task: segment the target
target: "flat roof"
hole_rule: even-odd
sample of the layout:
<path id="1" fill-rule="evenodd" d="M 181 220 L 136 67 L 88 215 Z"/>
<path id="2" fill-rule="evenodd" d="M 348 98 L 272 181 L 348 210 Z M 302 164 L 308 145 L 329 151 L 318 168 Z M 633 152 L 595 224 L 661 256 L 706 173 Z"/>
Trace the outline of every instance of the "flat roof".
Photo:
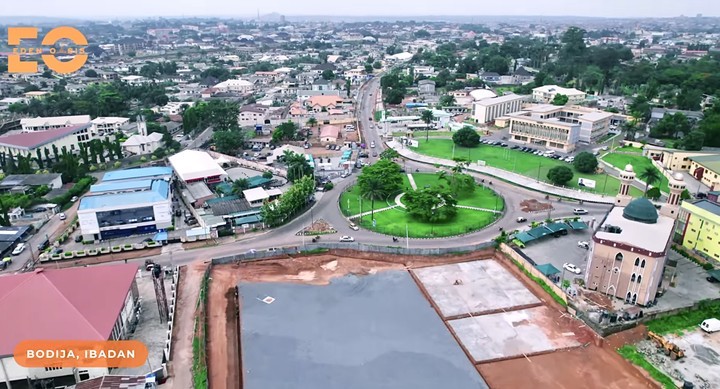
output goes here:
<path id="1" fill-rule="evenodd" d="M 658 215 L 657 223 L 649 224 L 630 220 L 623 217 L 623 212 L 626 207 L 614 207 L 607 216 L 601 228 L 608 226 L 620 227 L 623 230 L 619 233 L 607 232 L 600 228 L 595 234 L 599 239 L 622 243 L 642 249 L 658 253 L 663 252 L 668 241 L 672 234 L 675 220 L 666 216 Z"/>
<path id="2" fill-rule="evenodd" d="M 168 159 L 173 168 L 177 174 L 183 181 L 187 181 L 211 177 L 228 175 L 220 166 L 207 152 L 194 150 L 185 150 L 172 156 L 171 155 Z"/>
<path id="3" fill-rule="evenodd" d="M 173 172 L 172 168 L 168 167 L 147 167 L 145 168 L 128 169 L 112 171 L 105 173 L 102 179 L 103 184 L 110 181 L 144 178 L 148 178 L 162 176 L 171 176 Z"/>
<path id="4" fill-rule="evenodd" d="M 302 387 L 317 389 L 336 389 L 398 388 L 431 389 L 443 388 L 464 389 L 482 389 L 488 387 L 476 369 L 413 280 L 407 271 L 397 270 L 362 276 L 351 275 L 334 279 L 326 286 L 291 283 L 238 283 L 241 306 L 241 337 L 244 389 L 284 388 L 298 386 L 292 383 L 302 382 Z M 275 299 L 270 304 L 261 301 L 267 297 Z"/>
<path id="5" fill-rule="evenodd" d="M 478 101 L 474 103 L 475 105 L 488 106 L 502 103 L 510 101 L 520 100 L 529 98 L 525 95 L 508 94 L 501 96 L 488 98 Z"/>
<path id="6" fill-rule="evenodd" d="M 706 199 L 702 199 L 694 201 L 689 203 L 699 208 L 712 213 L 716 215 L 720 216 L 720 204 L 710 201 Z"/>
<path id="7" fill-rule="evenodd" d="M 246 200 L 251 203 L 257 201 L 266 199 L 270 197 L 270 194 L 266 190 L 261 187 L 255 187 L 257 188 L 248 189 L 243 191 L 243 195 Z"/>
<path id="8" fill-rule="evenodd" d="M 110 182 L 102 182 L 98 184 L 92 185 L 90 188 L 90 193 L 117 192 L 123 192 L 141 190 L 149 190 L 152 185 L 152 180 L 148 179 L 143 179 L 139 180 Z"/>
<path id="9" fill-rule="evenodd" d="M 170 186 L 167 180 L 154 180 L 150 190 L 144 191 L 105 194 L 84 196 L 80 199 L 80 203 L 78 210 L 107 209 L 111 209 L 129 206 L 129 205 L 154 203 L 168 200 L 170 193 Z"/>

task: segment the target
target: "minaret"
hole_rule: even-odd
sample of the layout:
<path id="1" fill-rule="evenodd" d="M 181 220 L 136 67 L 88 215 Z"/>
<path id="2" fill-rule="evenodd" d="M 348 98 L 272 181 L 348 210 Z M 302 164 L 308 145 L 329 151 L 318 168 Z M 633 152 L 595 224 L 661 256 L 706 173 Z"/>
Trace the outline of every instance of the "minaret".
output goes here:
<path id="1" fill-rule="evenodd" d="M 679 208 L 682 200 L 681 198 L 682 194 L 686 187 L 682 173 L 675 173 L 668 179 L 669 195 L 666 203 L 661 207 L 660 212 L 661 215 L 673 218 L 677 218 Z"/>
<path id="2" fill-rule="evenodd" d="M 619 191 L 616 197 L 615 205 L 623 207 L 627 205 L 632 199 L 630 195 L 630 189 L 634 180 L 636 176 L 632 165 L 628 164 L 623 171 L 619 174 L 621 182 L 620 186 Z"/>

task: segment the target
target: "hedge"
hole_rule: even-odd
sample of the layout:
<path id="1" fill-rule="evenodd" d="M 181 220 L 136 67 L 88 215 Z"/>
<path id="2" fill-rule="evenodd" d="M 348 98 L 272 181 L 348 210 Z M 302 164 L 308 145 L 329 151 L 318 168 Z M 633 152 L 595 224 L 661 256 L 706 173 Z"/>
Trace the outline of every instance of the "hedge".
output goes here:
<path id="1" fill-rule="evenodd" d="M 54 203 L 62 207 L 66 204 L 69 203 L 72 197 L 81 195 L 88 190 L 90 186 L 97 180 L 93 177 L 86 177 L 81 179 L 66 193 L 62 195 L 56 197 L 51 200 Z"/>

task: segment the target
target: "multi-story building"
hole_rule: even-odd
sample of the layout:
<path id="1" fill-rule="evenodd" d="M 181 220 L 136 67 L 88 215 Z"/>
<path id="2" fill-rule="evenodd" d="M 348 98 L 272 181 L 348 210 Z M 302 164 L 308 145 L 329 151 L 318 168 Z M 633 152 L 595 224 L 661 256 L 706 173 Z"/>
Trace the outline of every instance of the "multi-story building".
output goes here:
<path id="1" fill-rule="evenodd" d="M 674 171 L 689 171 L 692 164 L 690 158 L 695 157 L 717 155 L 719 154 L 716 152 L 688 151 L 666 148 L 647 144 L 643 146 L 643 156 L 645 156 L 661 163 L 664 168 Z"/>
<path id="2" fill-rule="evenodd" d="M 528 100 L 529 96 L 523 95 L 509 94 L 503 96 L 483 99 L 474 103 L 473 108 L 473 118 L 479 123 L 487 123 L 492 122 L 497 118 L 511 113 L 520 111 L 524 102 Z"/>
<path id="3" fill-rule="evenodd" d="M 720 205 L 716 202 L 705 199 L 690 201 L 684 201 L 680 209 L 675 235 L 676 241 L 681 242 L 683 246 L 689 250 L 716 261 L 720 261 Z"/>
<path id="4" fill-rule="evenodd" d="M 535 102 L 544 103 L 549 103 L 553 101 L 556 95 L 560 94 L 568 97 L 568 104 L 578 104 L 586 100 L 586 93 L 573 88 L 566 88 L 555 85 L 546 85 L 539 87 L 533 89 L 532 97 Z"/>
<path id="5" fill-rule="evenodd" d="M 313 97 L 318 96 L 334 96 L 339 98 L 341 91 L 339 90 L 324 90 L 320 91 L 316 90 L 297 90 L 297 97 L 298 101 L 303 102 Z"/>
<path id="6" fill-rule="evenodd" d="M 151 233 L 172 225 L 172 185 L 173 169 L 168 167 L 151 167 L 147 168 L 114 171 L 106 173 L 99 184 L 92 185 L 88 195 L 82 197 L 78 209 L 78 220 L 84 241 L 94 241 L 138 234 Z"/>
<path id="7" fill-rule="evenodd" d="M 86 124 L 92 121 L 90 115 L 77 115 L 73 116 L 40 117 L 34 118 L 24 118 L 20 120 L 23 132 L 43 131 L 48 130 L 85 124 Z"/>
<path id="8" fill-rule="evenodd" d="M 656 300 L 659 288 L 666 286 L 664 275 L 668 252 L 675 229 L 675 222 L 679 212 L 680 197 L 685 185 L 680 174 L 670 180 L 670 195 L 666 204 L 661 207 L 660 211 L 646 198 L 633 199 L 628 194 L 635 176 L 632 166 L 628 165 L 621 174 L 621 185 L 616 200 L 616 204 L 606 216 L 593 236 L 588 256 L 588 264 L 585 279 L 586 287 L 621 299 L 630 304 L 646 305 Z"/>
<path id="9" fill-rule="evenodd" d="M 121 127 L 129 123 L 129 118 L 119 117 L 99 117 L 91 121 L 92 125 L 91 131 L 94 136 L 104 136 L 108 135 L 113 134 L 120 131 Z"/>
<path id="10" fill-rule="evenodd" d="M 67 127 L 58 128 L 42 131 L 37 131 L 7 135 L 0 137 L 0 151 L 6 155 L 19 155 L 36 157 L 39 152 L 45 157 L 45 148 L 49 156 L 55 156 L 55 148 L 60 152 L 64 150 L 72 153 L 79 149 L 79 144 L 88 141 L 92 138 L 90 131 L 92 124 L 88 123 Z"/>
<path id="11" fill-rule="evenodd" d="M 268 107 L 266 106 L 255 104 L 250 104 L 240 108 L 238 116 L 238 124 L 243 127 L 254 126 L 258 124 L 265 124 L 267 117 L 268 111 Z"/>
<path id="12" fill-rule="evenodd" d="M 689 157 L 690 162 L 690 172 L 694 177 L 705 185 L 710 188 L 711 191 L 716 190 L 720 187 L 720 154 L 710 154 L 712 155 L 695 156 Z"/>
<path id="13" fill-rule="evenodd" d="M 523 108 L 523 111 L 508 115 L 511 119 L 511 135 L 513 131 L 513 124 L 517 122 L 518 128 L 516 132 L 520 137 L 530 139 L 530 141 L 521 139 L 516 140 L 542 145 L 542 141 L 551 142 L 559 145 L 549 145 L 545 147 L 558 148 L 567 151 L 573 150 L 577 141 L 588 143 L 594 142 L 608 134 L 612 114 L 598 110 L 576 106 L 560 106 L 541 104 Z M 478 103 L 487 101 L 483 100 Z"/>
<path id="14" fill-rule="evenodd" d="M 255 85 L 251 82 L 246 80 L 238 79 L 231 79 L 218 83 L 212 87 L 217 91 L 223 93 L 231 92 L 242 93 L 249 93 L 254 89 Z"/>

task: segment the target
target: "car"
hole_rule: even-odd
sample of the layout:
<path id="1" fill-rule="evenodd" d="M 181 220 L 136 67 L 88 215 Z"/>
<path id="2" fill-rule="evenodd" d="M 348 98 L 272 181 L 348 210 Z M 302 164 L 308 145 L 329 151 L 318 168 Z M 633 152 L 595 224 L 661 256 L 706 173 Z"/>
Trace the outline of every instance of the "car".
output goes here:
<path id="1" fill-rule="evenodd" d="M 588 214 L 588 211 L 584 209 L 579 208 L 575 208 L 573 211 L 573 214 L 578 215 L 583 215 Z"/>
<path id="2" fill-rule="evenodd" d="M 346 172 L 343 172 L 340 177 L 343 178 L 345 178 L 349 176 L 350 174 Z"/>
<path id="3" fill-rule="evenodd" d="M 589 249 L 589 242 L 585 241 L 578 241 L 577 245 L 581 248 Z"/>
<path id="4" fill-rule="evenodd" d="M 350 236 L 343 236 L 338 240 L 341 242 L 354 242 L 354 238 Z"/>
<path id="5" fill-rule="evenodd" d="M 514 145 L 510 148 L 514 150 L 521 148 L 519 147 L 521 146 L 516 145 Z"/>
<path id="6" fill-rule="evenodd" d="M 508 144 L 506 143 L 501 143 L 500 146 L 503 147 L 508 147 Z"/>
<path id="7" fill-rule="evenodd" d="M 53 255 L 54 254 L 60 254 L 64 252 L 63 248 L 58 247 L 52 250 Z"/>
<path id="8" fill-rule="evenodd" d="M 280 249 L 279 248 L 271 247 L 266 250 L 266 251 L 272 253 L 280 251 Z"/>
<path id="9" fill-rule="evenodd" d="M 718 281 L 715 277 L 709 276 L 705 278 L 707 279 L 706 280 L 711 283 L 717 283 Z"/>
<path id="10" fill-rule="evenodd" d="M 350 229 L 355 230 L 355 231 L 359 230 L 359 227 L 354 223 L 350 223 L 349 225 Z"/>
<path id="11" fill-rule="evenodd" d="M 326 150 L 330 150 L 330 144 L 326 145 L 326 149 L 325 147 Z"/>
<path id="12" fill-rule="evenodd" d="M 130 218 L 132 219 L 128 219 L 127 222 L 128 224 L 137 223 L 138 221 L 138 219 L 136 218 Z"/>
<path id="13" fill-rule="evenodd" d="M 370 145 L 371 148 L 375 148 L 375 143 L 373 140 Z"/>
<path id="14" fill-rule="evenodd" d="M 73 196 L 70 201 L 72 202 L 76 202 L 78 200 L 78 196 Z"/>
<path id="15" fill-rule="evenodd" d="M 304 145 L 304 149 L 308 149 L 310 148 L 310 144 L 306 143 Z"/>
<path id="16" fill-rule="evenodd" d="M 373 157 L 377 157 L 378 155 L 378 153 L 377 152 L 373 152 L 372 155 Z"/>
<path id="17" fill-rule="evenodd" d="M 77 235 L 74 239 L 75 242 L 78 243 L 82 242 L 83 238 L 82 235 Z"/>
<path id="18" fill-rule="evenodd" d="M 146 238 L 142 240 L 142 243 L 147 243 L 155 241 L 151 238 Z"/>
<path id="19" fill-rule="evenodd" d="M 64 213 L 59 213 L 58 216 L 60 220 L 66 220 L 67 217 L 66 216 Z"/>
<path id="20" fill-rule="evenodd" d="M 46 239 L 43 241 L 37 246 L 39 251 L 43 251 L 49 247 L 50 245 L 50 243 L 48 239 Z"/>
<path id="21" fill-rule="evenodd" d="M 524 217 L 521 216 L 516 218 L 516 222 L 521 223 L 525 222 L 528 220 Z"/>
<path id="22" fill-rule="evenodd" d="M 26 247 L 25 243 L 19 243 L 12 252 L 11 255 L 18 255 L 24 251 Z"/>
<path id="23" fill-rule="evenodd" d="M 563 263 L 563 268 L 568 271 L 575 274 L 579 274 L 581 273 L 581 269 L 574 265 L 575 264 L 566 263 L 564 265 Z"/>

